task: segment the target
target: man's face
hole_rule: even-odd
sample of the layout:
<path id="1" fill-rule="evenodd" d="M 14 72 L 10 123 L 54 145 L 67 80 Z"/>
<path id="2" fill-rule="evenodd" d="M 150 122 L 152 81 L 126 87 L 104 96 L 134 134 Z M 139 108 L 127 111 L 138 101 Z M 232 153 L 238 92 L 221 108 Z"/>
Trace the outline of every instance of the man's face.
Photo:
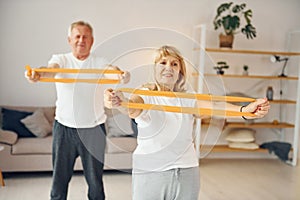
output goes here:
<path id="1" fill-rule="evenodd" d="M 93 42 L 93 38 L 92 33 L 88 27 L 78 25 L 72 29 L 71 34 L 68 38 L 68 41 L 70 45 L 74 56 L 79 59 L 85 59 L 89 55 Z"/>

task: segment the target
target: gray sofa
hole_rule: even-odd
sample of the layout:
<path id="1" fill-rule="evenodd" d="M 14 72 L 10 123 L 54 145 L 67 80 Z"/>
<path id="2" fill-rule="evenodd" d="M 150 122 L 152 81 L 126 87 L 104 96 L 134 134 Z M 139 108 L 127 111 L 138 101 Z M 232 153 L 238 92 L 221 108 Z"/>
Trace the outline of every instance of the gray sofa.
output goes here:
<path id="1" fill-rule="evenodd" d="M 38 135 L 33 137 L 20 137 L 20 134 L 15 131 L 11 131 L 0 129 L 0 146 L 4 146 L 4 150 L 0 151 L 0 169 L 4 172 L 48 171 L 52 171 L 52 158 L 51 154 L 52 148 L 52 137 L 51 133 L 42 136 Z M 131 120 L 126 116 L 116 112 L 117 111 L 106 110 L 108 117 L 106 125 L 107 137 L 107 143 L 105 155 L 105 169 L 130 170 L 132 167 L 132 153 L 136 146 L 136 138 L 131 135 L 134 134 Z M 51 126 L 53 122 L 55 109 L 54 107 L 15 107 L 1 106 L 1 108 L 17 111 L 22 111 L 31 112 L 32 114 L 27 116 L 32 116 L 39 111 L 46 118 Z M 31 124 L 26 123 L 26 127 L 38 129 L 43 126 L 40 121 L 41 117 L 36 118 L 38 119 L 27 118 L 27 122 L 31 119 Z M 82 166 L 79 157 L 76 162 L 74 170 L 82 170 Z M 1 113 L 0 119 L 1 125 L 5 120 Z M 34 123 L 39 121 L 39 124 L 32 127 Z"/>

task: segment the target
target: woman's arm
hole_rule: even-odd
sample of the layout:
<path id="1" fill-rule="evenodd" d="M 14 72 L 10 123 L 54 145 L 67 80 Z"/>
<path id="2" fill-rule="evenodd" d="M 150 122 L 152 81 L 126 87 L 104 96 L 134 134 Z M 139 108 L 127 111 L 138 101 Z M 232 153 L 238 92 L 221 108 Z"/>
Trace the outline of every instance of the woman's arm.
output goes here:
<path id="1" fill-rule="evenodd" d="M 131 118 L 135 118 L 139 116 L 143 110 L 141 109 L 128 108 L 121 106 L 122 102 L 128 103 L 144 103 L 143 99 L 138 95 L 131 95 L 130 99 L 125 98 L 125 97 L 121 91 L 110 89 L 106 89 L 104 95 L 104 103 L 105 107 L 110 108 L 110 109 L 115 108 L 119 110 L 121 112 L 128 115 Z"/>
<path id="2" fill-rule="evenodd" d="M 256 117 L 252 117 L 248 119 L 260 118 L 264 117 L 268 112 L 270 108 L 270 105 L 268 100 L 266 99 L 268 98 L 264 98 L 262 99 L 255 99 L 257 100 L 251 103 L 246 106 L 240 106 L 225 102 L 204 101 L 198 100 L 197 103 L 197 108 L 204 108 L 220 110 L 227 110 L 241 112 L 248 112 L 252 113 L 256 115 Z M 212 116 L 196 116 L 194 117 L 207 118 Z M 236 116 L 234 117 L 229 117 L 232 118 L 237 118 Z"/>
<path id="3" fill-rule="evenodd" d="M 256 115 L 256 117 L 249 117 L 249 119 L 262 118 L 267 114 L 270 108 L 270 104 L 267 98 L 262 98 L 264 99 L 256 99 L 256 101 L 251 103 L 246 106 L 244 106 L 240 107 L 240 111 L 243 112 L 250 112 Z"/>

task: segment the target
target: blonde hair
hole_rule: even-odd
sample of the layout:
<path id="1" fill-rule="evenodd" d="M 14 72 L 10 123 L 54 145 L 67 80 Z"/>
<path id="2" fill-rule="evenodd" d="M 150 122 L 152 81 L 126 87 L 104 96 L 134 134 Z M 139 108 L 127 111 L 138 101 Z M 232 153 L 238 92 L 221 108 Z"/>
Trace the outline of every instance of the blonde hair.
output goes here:
<path id="1" fill-rule="evenodd" d="M 163 46 L 158 49 L 157 49 L 154 63 L 157 64 L 163 57 L 170 56 L 175 57 L 179 62 L 181 67 L 179 73 L 179 77 L 175 84 L 174 89 L 175 92 L 182 92 L 186 90 L 185 88 L 186 78 L 186 66 L 183 58 L 180 52 L 174 47 L 164 45 L 166 46 Z M 158 84 L 156 81 L 156 88 L 155 86 L 153 90 L 157 90 L 158 88 L 157 86 Z"/>
<path id="2" fill-rule="evenodd" d="M 77 22 L 73 22 L 70 26 L 68 30 L 68 36 L 71 36 L 71 33 L 73 29 L 77 26 L 86 26 L 90 31 L 93 37 L 93 30 L 92 26 L 88 23 L 83 21 L 75 21 Z"/>

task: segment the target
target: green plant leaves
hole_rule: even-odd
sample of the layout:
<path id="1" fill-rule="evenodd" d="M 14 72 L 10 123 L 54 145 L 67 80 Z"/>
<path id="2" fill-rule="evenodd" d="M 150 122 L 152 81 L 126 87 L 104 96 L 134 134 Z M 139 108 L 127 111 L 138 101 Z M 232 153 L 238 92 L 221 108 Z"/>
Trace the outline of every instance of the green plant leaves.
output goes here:
<path id="1" fill-rule="evenodd" d="M 247 24 L 243 27 L 242 26 L 241 32 L 246 35 L 247 39 L 252 39 L 257 36 L 256 35 L 256 31 L 255 27 L 251 24 L 252 12 L 252 10 L 250 9 L 243 11 L 246 7 L 246 6 L 245 2 L 239 5 L 233 5 L 233 2 L 225 3 L 224 3 L 220 5 L 217 9 L 217 14 L 215 17 L 213 22 L 215 31 L 221 27 L 223 27 L 225 35 L 232 35 L 238 33 L 238 29 L 239 29 L 242 23 L 241 24 L 241 19 L 245 18 L 245 23 L 243 24 Z"/>
<path id="2" fill-rule="evenodd" d="M 225 65 L 228 64 L 224 61 L 219 61 L 218 60 L 217 65 Z"/>
<path id="3" fill-rule="evenodd" d="M 234 34 L 234 32 L 238 27 L 239 29 L 240 24 L 240 20 L 238 16 L 235 15 L 235 16 L 228 15 L 222 18 L 222 24 L 224 28 L 225 32 L 227 35 Z"/>
<path id="4" fill-rule="evenodd" d="M 250 39 L 248 38 L 253 39 L 255 36 L 256 38 L 256 31 L 255 27 L 254 27 L 250 24 L 249 24 L 245 26 L 246 27 L 241 29 L 242 33 L 246 35 L 247 39 Z"/>
<path id="5" fill-rule="evenodd" d="M 229 67 L 225 61 L 221 61 L 217 62 L 217 65 L 212 68 L 214 69 L 218 72 L 216 73 L 219 74 L 223 75 L 224 74 L 224 70 L 222 69 L 228 69 Z"/>
<path id="6" fill-rule="evenodd" d="M 248 9 L 250 10 L 245 11 L 244 13 L 244 17 L 247 23 L 247 24 L 251 24 L 252 10 Z"/>
<path id="7" fill-rule="evenodd" d="M 218 15 L 219 16 L 220 16 L 222 12 L 223 12 L 230 9 L 230 8 L 233 3 L 234 2 L 229 2 L 231 3 L 224 3 L 219 6 L 217 10 L 217 14 L 216 19 Z"/>
<path id="8" fill-rule="evenodd" d="M 229 67 L 229 65 L 226 65 L 228 64 L 224 61 L 219 61 L 218 63 L 217 61 L 217 66 L 212 67 L 215 69 L 228 69 Z"/>
<path id="9" fill-rule="evenodd" d="M 240 5 L 236 5 L 232 8 L 232 12 L 234 13 L 238 13 L 242 11 L 246 6 L 246 4 L 244 3 Z"/>

